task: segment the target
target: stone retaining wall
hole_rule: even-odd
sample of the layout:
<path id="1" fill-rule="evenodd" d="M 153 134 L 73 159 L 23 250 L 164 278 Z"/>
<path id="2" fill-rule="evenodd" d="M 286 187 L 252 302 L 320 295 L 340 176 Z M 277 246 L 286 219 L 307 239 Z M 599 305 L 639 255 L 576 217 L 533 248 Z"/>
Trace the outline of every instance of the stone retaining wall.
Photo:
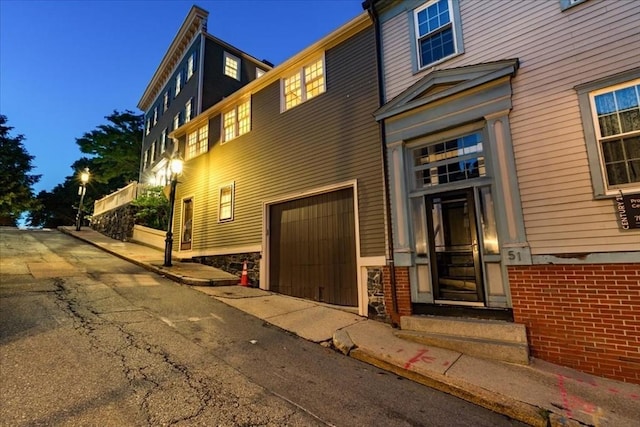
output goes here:
<path id="1" fill-rule="evenodd" d="M 193 258 L 194 261 L 217 268 L 236 275 L 240 278 L 242 273 L 244 260 L 247 260 L 247 268 L 249 284 L 254 287 L 259 287 L 260 269 L 260 265 L 259 261 L 261 257 L 260 252 L 254 252 L 250 253 L 221 255 L 198 257 Z"/>
<path id="2" fill-rule="evenodd" d="M 117 240 L 126 241 L 131 240 L 133 233 L 135 209 L 132 205 L 127 204 L 92 217 L 91 222 L 91 228 L 105 235 Z"/>

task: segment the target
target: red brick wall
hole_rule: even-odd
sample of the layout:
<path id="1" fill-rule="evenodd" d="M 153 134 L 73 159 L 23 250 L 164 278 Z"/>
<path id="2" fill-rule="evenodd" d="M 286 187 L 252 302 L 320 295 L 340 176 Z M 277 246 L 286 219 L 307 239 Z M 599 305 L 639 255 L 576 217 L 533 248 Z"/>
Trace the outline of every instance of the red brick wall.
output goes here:
<path id="1" fill-rule="evenodd" d="M 393 307 L 390 274 L 391 269 L 388 265 L 383 268 L 383 279 L 384 301 L 386 309 L 394 322 L 399 323 L 399 316 L 411 315 L 412 311 L 411 306 L 411 297 L 409 277 L 409 267 L 395 267 L 396 277 L 396 292 L 398 308 L 398 313 L 393 313 Z"/>
<path id="2" fill-rule="evenodd" d="M 587 264 L 583 265 L 551 265 L 513 266 L 508 269 L 515 321 L 526 325 L 532 355 L 538 358 L 604 377 L 640 384 L 640 264 Z"/>

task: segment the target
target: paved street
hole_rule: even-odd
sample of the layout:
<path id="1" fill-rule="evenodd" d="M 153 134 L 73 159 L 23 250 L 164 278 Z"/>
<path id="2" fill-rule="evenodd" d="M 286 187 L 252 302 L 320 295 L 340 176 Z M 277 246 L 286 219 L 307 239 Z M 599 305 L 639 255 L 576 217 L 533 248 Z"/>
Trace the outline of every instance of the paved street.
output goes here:
<path id="1" fill-rule="evenodd" d="M 368 426 L 468 425 L 479 426 L 519 425 L 507 418 L 344 356 L 331 349 L 295 337 L 184 285 L 179 285 L 55 231 L 24 231 L 1 229 L 0 260 L 0 426 L 33 425 L 111 425 L 115 426 L 180 425 L 305 425 Z"/>

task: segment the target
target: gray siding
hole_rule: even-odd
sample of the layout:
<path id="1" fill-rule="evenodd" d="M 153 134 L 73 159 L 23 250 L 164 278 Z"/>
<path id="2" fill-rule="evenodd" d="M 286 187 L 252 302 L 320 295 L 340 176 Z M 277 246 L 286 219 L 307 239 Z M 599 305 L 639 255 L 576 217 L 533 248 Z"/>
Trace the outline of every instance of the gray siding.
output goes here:
<path id="1" fill-rule="evenodd" d="M 220 144 L 220 115 L 210 119 L 210 152 L 186 162 L 184 174 L 178 187 L 179 197 L 194 195 L 194 228 L 193 251 L 218 251 L 225 248 L 262 244 L 263 203 L 294 194 L 357 179 L 360 229 L 361 256 L 384 256 L 383 192 L 381 152 L 377 124 L 372 114 L 377 108 L 377 94 L 374 29 L 370 27 L 346 41 L 326 51 L 325 58 L 327 92 L 280 114 L 280 82 L 274 82 L 252 96 L 252 131 L 226 143 Z M 218 223 L 218 189 L 221 184 L 235 181 L 235 203 L 234 222 Z"/>
<path id="2" fill-rule="evenodd" d="M 621 0 L 591 0 L 561 12 L 558 0 L 539 1 L 525 0 L 460 0 L 460 7 L 465 53 L 438 65 L 437 70 L 510 58 L 520 58 L 520 68 L 513 82 L 513 111 L 509 114 L 527 238 L 533 254 L 585 252 L 637 251 L 640 231 L 619 231 L 612 200 L 594 200 L 578 101 L 574 86 L 637 67 L 640 48 L 640 2 Z M 398 14 L 382 24 L 384 68 L 386 99 L 390 100 L 426 74 L 429 70 L 414 74 L 411 67 L 410 38 L 407 14 Z"/>

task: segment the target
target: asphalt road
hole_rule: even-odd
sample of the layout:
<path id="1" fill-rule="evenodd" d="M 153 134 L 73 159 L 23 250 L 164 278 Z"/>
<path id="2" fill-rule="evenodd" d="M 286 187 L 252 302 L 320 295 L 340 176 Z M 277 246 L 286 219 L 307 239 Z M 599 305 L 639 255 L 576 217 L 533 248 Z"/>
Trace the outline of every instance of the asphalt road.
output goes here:
<path id="1" fill-rule="evenodd" d="M 23 231 L 2 228 L 0 238 L 0 426 L 154 426 L 177 425 L 236 426 L 304 426 L 321 425 L 352 426 L 496 426 L 522 425 L 505 417 L 347 357 L 331 349 L 305 341 L 224 304 L 187 286 L 179 285 L 56 231 Z"/>

